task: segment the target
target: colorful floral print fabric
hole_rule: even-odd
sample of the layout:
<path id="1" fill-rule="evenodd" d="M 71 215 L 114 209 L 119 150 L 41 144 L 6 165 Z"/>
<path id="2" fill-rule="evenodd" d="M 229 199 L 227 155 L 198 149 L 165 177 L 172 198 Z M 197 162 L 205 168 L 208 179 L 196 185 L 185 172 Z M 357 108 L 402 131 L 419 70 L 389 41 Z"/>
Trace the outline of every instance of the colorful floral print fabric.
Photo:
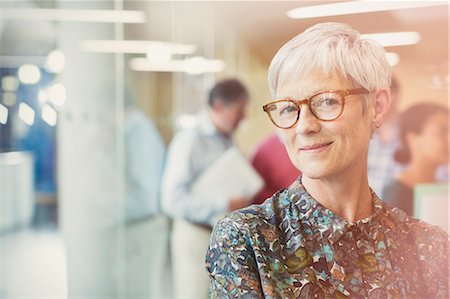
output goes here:
<path id="1" fill-rule="evenodd" d="M 278 193 L 261 205 L 257 205 L 235 212 L 221 220 L 214 228 L 206 257 L 206 267 L 211 279 L 210 290 L 210 298 L 432 298 L 448 298 L 448 235 L 443 230 L 410 217 L 397 208 L 391 208 L 383 203 L 374 195 L 374 215 L 352 224 L 336 215 L 312 198 L 303 187 L 299 178 L 292 186 Z"/>

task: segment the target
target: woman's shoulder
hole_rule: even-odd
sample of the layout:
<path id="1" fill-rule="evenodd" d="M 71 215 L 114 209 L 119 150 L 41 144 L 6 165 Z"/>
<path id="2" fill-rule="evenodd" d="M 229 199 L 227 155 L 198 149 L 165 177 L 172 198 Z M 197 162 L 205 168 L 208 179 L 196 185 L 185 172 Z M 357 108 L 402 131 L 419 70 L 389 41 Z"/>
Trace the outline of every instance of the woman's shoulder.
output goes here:
<path id="1" fill-rule="evenodd" d="M 417 237 L 418 241 L 423 240 L 425 244 L 440 243 L 445 244 L 449 242 L 449 236 L 447 232 L 442 228 L 435 225 L 430 224 L 422 220 L 411 217 L 411 230 Z"/>
<path id="2" fill-rule="evenodd" d="M 240 234 L 247 233 L 252 233 L 264 229 L 277 229 L 277 224 L 280 220 L 281 214 L 285 204 L 282 198 L 288 189 L 282 189 L 271 197 L 269 198 L 261 204 L 255 204 L 250 206 L 230 213 L 218 221 L 216 225 L 213 233 L 219 235 L 224 234 L 229 235 L 230 233 L 239 231 Z"/>
<path id="3" fill-rule="evenodd" d="M 409 239 L 416 249 L 416 255 L 423 264 L 424 279 L 431 284 L 438 284 L 434 288 L 440 288 L 444 285 L 440 282 L 446 283 L 446 279 L 448 278 L 449 264 L 449 236 L 446 231 L 441 228 L 417 219 L 413 219 Z M 441 277 L 436 280 L 440 275 Z"/>
<path id="4" fill-rule="evenodd" d="M 276 213 L 276 209 L 274 204 L 277 200 L 277 193 L 260 204 L 254 204 L 242 209 L 234 211 L 228 214 L 218 222 L 225 222 L 228 224 L 232 224 L 235 226 L 244 227 L 242 226 L 248 227 L 271 222 L 271 220 Z"/>
<path id="5" fill-rule="evenodd" d="M 447 232 L 443 229 L 435 225 L 430 224 L 422 220 L 413 217 L 407 214 L 399 208 L 388 205 L 390 204 L 382 203 L 386 211 L 386 217 L 387 215 L 392 222 L 393 220 L 393 226 L 396 231 L 404 235 L 408 235 L 414 239 L 417 245 L 420 243 L 428 245 L 431 245 L 435 243 L 447 244 L 449 241 L 449 236 Z"/>

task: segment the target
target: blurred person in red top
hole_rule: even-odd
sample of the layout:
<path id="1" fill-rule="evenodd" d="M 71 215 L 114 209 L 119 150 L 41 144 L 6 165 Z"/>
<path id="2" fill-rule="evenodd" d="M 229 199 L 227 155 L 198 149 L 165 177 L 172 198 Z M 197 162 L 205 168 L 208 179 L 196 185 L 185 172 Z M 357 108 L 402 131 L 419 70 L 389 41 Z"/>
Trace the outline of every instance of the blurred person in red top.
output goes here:
<path id="1" fill-rule="evenodd" d="M 255 149 L 251 159 L 251 162 L 256 171 L 260 174 L 264 181 L 264 187 L 253 199 L 253 203 L 260 204 L 280 190 L 286 188 L 291 185 L 300 174 L 300 172 L 292 163 L 281 138 L 277 133 L 274 133 L 262 141 Z"/>

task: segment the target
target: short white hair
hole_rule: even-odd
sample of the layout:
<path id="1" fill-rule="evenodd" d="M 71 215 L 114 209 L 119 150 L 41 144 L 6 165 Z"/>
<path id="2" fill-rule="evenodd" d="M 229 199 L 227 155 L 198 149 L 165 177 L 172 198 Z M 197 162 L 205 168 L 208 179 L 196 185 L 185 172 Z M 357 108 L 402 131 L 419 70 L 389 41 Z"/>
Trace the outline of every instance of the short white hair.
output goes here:
<path id="1" fill-rule="evenodd" d="M 326 75 L 335 72 L 351 80 L 354 85 L 372 91 L 383 89 L 389 89 L 391 78 L 391 68 L 387 61 L 384 48 L 373 40 L 361 38 L 360 33 L 352 28 L 347 24 L 330 22 L 316 24 L 293 38 L 280 48 L 272 60 L 268 72 L 268 80 L 272 98 L 276 100 L 276 92 L 279 83 L 284 81 L 289 76 L 307 75 L 314 70 L 320 70 Z"/>

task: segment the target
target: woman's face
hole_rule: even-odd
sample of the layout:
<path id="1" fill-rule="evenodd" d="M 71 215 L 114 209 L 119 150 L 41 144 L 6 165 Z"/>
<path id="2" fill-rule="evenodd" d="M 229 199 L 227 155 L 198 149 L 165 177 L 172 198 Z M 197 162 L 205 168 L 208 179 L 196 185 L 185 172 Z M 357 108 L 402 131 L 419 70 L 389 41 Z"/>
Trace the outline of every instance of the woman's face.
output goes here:
<path id="1" fill-rule="evenodd" d="M 302 105 L 299 120 L 293 128 L 287 129 L 282 129 L 282 134 L 287 151 L 293 163 L 305 176 L 313 179 L 322 178 L 338 175 L 346 171 L 350 171 L 356 167 L 366 170 L 368 145 L 372 130 L 372 117 L 374 113 L 370 107 L 365 108 L 361 95 L 350 95 L 345 98 L 344 109 L 340 117 L 332 121 L 321 121 L 314 116 L 306 105 Z M 341 76 L 333 75 L 326 76 L 319 72 L 314 72 L 304 78 L 292 78 L 280 84 L 277 90 L 278 99 L 286 98 L 297 99 L 305 99 L 321 91 L 334 90 L 345 90 L 361 87 L 353 85 Z"/>
<path id="2" fill-rule="evenodd" d="M 413 160 L 416 156 L 436 165 L 447 163 L 449 158 L 449 149 L 448 145 L 449 139 L 449 126 L 448 128 L 449 117 L 447 113 L 443 112 L 441 113 L 435 113 L 428 118 L 419 134 L 412 134 L 411 139 L 410 148 L 413 155 Z"/>

